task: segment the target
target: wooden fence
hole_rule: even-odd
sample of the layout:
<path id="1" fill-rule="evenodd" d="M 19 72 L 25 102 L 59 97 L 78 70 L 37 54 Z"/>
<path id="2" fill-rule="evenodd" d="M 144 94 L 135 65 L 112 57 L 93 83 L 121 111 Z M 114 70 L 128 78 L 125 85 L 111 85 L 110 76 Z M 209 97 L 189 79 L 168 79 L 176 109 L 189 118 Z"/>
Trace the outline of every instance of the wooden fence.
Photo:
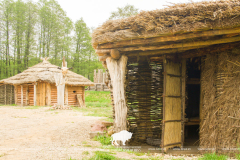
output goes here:
<path id="1" fill-rule="evenodd" d="M 0 104 L 3 105 L 10 105 L 15 103 L 14 88 L 14 86 L 12 85 L 1 85 L 0 88 Z"/>
<path id="2" fill-rule="evenodd" d="M 88 90 L 103 91 L 109 91 L 109 89 L 105 83 L 107 79 L 107 74 L 103 72 L 103 70 L 102 69 L 98 69 L 98 71 L 96 70 L 94 70 L 94 81 L 95 85 L 94 86 L 90 86 L 86 89 Z"/>

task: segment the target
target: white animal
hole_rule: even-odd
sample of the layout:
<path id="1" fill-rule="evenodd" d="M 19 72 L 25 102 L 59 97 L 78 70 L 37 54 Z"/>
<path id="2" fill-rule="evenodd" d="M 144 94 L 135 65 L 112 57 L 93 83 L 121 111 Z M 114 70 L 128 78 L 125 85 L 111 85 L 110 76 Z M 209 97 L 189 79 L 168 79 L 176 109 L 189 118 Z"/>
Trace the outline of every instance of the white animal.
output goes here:
<path id="1" fill-rule="evenodd" d="M 111 139 L 112 143 L 113 146 L 113 141 L 115 141 L 116 145 L 120 145 L 117 143 L 117 140 L 121 140 L 124 146 L 125 144 L 125 142 L 130 139 L 131 139 L 132 135 L 132 133 L 125 130 L 122 130 L 121 132 L 113 134 L 111 137 L 112 137 L 112 141 Z"/>

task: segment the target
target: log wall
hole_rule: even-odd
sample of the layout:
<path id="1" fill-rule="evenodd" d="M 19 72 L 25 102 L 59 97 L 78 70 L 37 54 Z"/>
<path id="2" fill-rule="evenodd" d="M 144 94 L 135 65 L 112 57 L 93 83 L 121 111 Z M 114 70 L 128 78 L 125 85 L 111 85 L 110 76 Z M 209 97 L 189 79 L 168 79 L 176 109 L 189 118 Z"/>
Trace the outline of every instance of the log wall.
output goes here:
<path id="1" fill-rule="evenodd" d="M 17 97 L 16 95 L 17 99 L 17 105 L 21 105 L 21 85 L 18 85 L 17 88 Z M 26 95 L 27 85 L 23 85 L 23 105 L 28 105 L 26 101 Z"/>
<path id="2" fill-rule="evenodd" d="M 57 86 L 55 84 L 51 84 L 51 105 L 57 104 Z"/>
<path id="3" fill-rule="evenodd" d="M 14 90 L 14 86 L 10 85 L 1 85 L 0 88 L 0 104 L 8 105 L 9 104 L 14 104 L 15 102 Z"/>
<path id="4" fill-rule="evenodd" d="M 77 94 L 81 94 L 82 96 L 83 101 L 85 104 L 84 91 L 85 88 L 81 86 L 68 86 L 68 105 L 73 106 L 77 106 L 79 105 L 77 101 Z"/>

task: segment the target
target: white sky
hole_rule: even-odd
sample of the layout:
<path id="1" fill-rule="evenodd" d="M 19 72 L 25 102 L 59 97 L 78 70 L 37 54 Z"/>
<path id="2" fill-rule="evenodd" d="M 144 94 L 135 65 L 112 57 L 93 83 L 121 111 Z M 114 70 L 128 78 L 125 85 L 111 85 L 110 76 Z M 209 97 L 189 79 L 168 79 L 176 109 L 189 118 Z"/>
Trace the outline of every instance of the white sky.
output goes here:
<path id="1" fill-rule="evenodd" d="M 160 9 L 166 7 L 166 5 L 171 5 L 171 3 L 187 3 L 191 1 L 189 0 L 55 0 L 60 4 L 63 9 L 63 10 L 67 12 L 67 16 L 71 18 L 74 22 L 82 17 L 85 22 L 89 28 L 93 27 L 95 28 L 102 24 L 103 23 L 109 18 L 112 11 L 116 11 L 118 6 L 119 7 L 123 7 L 128 4 L 133 5 L 140 10 L 151 10 Z M 194 2 L 203 1 L 201 0 L 191 0 Z"/>

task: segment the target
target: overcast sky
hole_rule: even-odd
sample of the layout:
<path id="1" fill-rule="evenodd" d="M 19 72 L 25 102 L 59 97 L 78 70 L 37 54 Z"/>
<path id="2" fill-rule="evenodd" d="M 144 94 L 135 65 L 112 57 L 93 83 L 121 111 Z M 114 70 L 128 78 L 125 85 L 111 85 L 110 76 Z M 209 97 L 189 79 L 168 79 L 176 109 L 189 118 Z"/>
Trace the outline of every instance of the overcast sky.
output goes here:
<path id="1" fill-rule="evenodd" d="M 166 7 L 166 5 L 171 5 L 171 3 L 185 3 L 192 2 L 189 0 L 56 0 L 66 12 L 68 17 L 70 17 L 73 21 L 74 22 L 82 17 L 85 22 L 89 28 L 93 27 L 95 28 L 102 24 L 104 22 L 109 18 L 112 11 L 116 11 L 118 6 L 119 7 L 123 7 L 128 4 L 133 5 L 141 11 L 142 10 L 151 10 L 160 9 Z M 203 1 L 201 0 L 191 0 L 194 2 Z M 36 1 L 38 0 L 33 0 Z"/>

